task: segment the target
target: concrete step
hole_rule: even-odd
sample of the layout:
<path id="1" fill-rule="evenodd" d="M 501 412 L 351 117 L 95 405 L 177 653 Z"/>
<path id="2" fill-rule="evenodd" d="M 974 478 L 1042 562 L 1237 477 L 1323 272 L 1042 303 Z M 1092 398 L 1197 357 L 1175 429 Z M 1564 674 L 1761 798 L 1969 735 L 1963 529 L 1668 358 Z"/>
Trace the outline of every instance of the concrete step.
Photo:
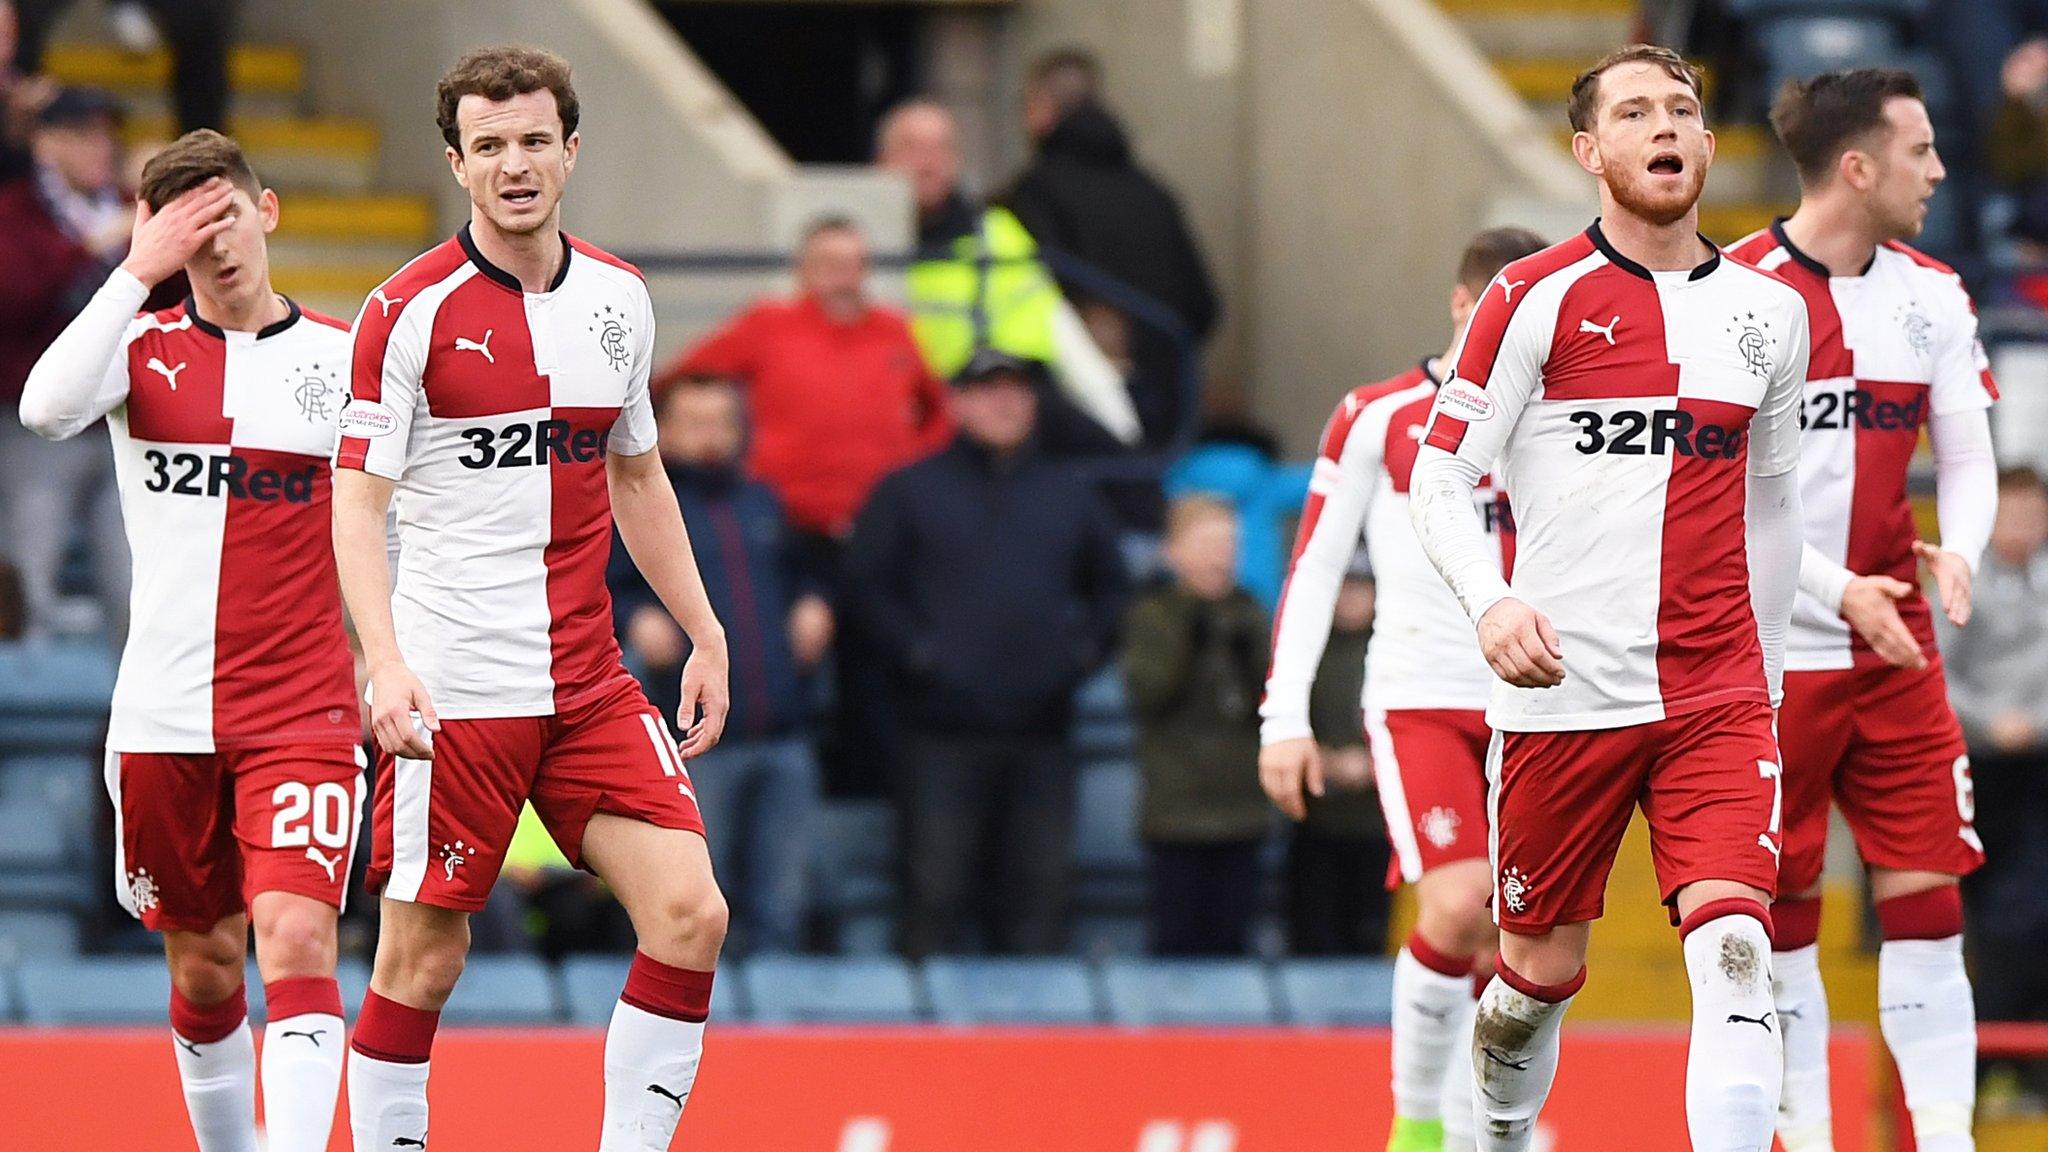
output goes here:
<path id="1" fill-rule="evenodd" d="M 1730 203 L 1703 203 L 1700 212 L 1700 229 L 1710 239 L 1721 245 L 1731 244 L 1768 226 L 1775 217 L 1790 214 L 1797 203 L 1755 201 Z"/>
<path id="2" fill-rule="evenodd" d="M 315 310 L 352 321 L 370 292 L 399 266 L 379 260 L 298 262 L 274 252 L 271 270 L 273 285 L 278 291 Z"/>
<path id="3" fill-rule="evenodd" d="M 1443 10 L 1461 17 L 1473 15 L 1527 15 L 1546 16 L 1569 15 L 1595 15 L 1611 17 L 1633 18 L 1638 6 L 1636 0 L 1437 0 Z"/>
<path id="4" fill-rule="evenodd" d="M 1578 12 L 1538 13 L 1510 12 L 1461 15 L 1458 21 L 1484 53 L 1494 58 L 1533 57 L 1570 58 L 1588 63 L 1627 41 L 1631 23 L 1628 13 Z"/>
<path id="5" fill-rule="evenodd" d="M 94 86 L 124 93 L 163 89 L 170 75 L 170 56 L 166 50 L 137 54 L 111 44 L 83 42 L 52 43 L 45 55 L 45 71 L 63 84 Z M 247 94 L 298 96 L 304 81 L 304 60 L 299 50 L 291 46 L 244 44 L 231 49 L 229 68 L 232 87 L 238 97 Z"/>
<path id="6" fill-rule="evenodd" d="M 243 145 L 260 179 L 288 194 L 294 190 L 357 193 L 370 192 L 377 178 L 379 131 L 374 121 L 358 118 L 245 115 L 233 118 L 228 131 Z M 130 117 L 124 131 L 131 147 L 164 142 L 176 136 L 176 125 L 168 113 Z"/>
<path id="7" fill-rule="evenodd" d="M 1574 81 L 1594 60 L 1592 56 L 1574 55 L 1496 57 L 1494 64 L 1511 89 L 1525 101 L 1555 110 L 1554 115 L 1561 118 Z M 1714 80 L 1711 72 L 1703 69 L 1704 88 L 1711 100 Z"/>
<path id="8" fill-rule="evenodd" d="M 344 195 L 308 193 L 291 197 L 284 205 L 277 234 L 281 239 L 335 241 L 353 245 L 362 243 L 412 245 L 422 249 L 437 236 L 437 225 L 432 200 L 427 196 L 380 193 Z"/>

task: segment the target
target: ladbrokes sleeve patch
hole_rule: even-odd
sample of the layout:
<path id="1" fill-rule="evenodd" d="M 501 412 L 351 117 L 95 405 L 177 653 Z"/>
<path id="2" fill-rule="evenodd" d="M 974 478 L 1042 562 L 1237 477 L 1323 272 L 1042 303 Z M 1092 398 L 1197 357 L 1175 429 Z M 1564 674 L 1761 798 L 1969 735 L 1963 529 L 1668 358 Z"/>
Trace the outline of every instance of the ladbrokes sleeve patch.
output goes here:
<path id="1" fill-rule="evenodd" d="M 396 429 L 397 417 L 390 409 L 380 403 L 362 400 L 351 400 L 343 409 L 339 418 L 339 430 L 342 436 L 365 438 L 375 438 L 387 435 Z"/>
<path id="2" fill-rule="evenodd" d="M 1462 379 L 1454 378 L 1439 388 L 1436 400 L 1438 410 L 1469 423 L 1487 420 L 1494 414 L 1493 402 L 1482 389 Z"/>

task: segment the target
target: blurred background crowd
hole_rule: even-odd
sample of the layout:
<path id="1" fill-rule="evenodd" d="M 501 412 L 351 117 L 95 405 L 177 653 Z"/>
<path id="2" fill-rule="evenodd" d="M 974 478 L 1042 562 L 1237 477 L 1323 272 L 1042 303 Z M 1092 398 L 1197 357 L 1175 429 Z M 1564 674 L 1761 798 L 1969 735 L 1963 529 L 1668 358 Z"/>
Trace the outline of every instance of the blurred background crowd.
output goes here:
<path id="1" fill-rule="evenodd" d="M 653 5 L 795 161 L 874 168 L 901 180 L 914 220 L 901 238 L 855 213 L 805 212 L 779 251 L 700 253 L 690 269 L 750 274 L 770 290 L 737 308 L 663 318 L 667 360 L 654 379 L 661 451 L 732 649 L 732 719 L 723 745 L 690 766 L 734 913 L 733 952 L 1165 954 L 1243 956 L 1381 954 L 1402 911 L 1385 886 L 1388 850 L 1357 714 L 1374 587 L 1362 560 L 1346 582 L 1314 701 L 1332 784 L 1302 825 L 1282 827 L 1256 784 L 1257 719 L 1271 626 L 1313 446 L 1301 436 L 1348 387 L 1443 346 L 1444 331 L 1422 331 L 1351 375 L 1300 383 L 1303 411 L 1279 428 L 1206 346 L 1248 300 L 1232 297 L 1174 188 L 1146 164 L 1147 140 L 1120 116 L 1109 62 L 1079 42 L 1020 58 L 1000 83 L 1014 123 L 976 122 L 947 98 L 947 48 L 918 5 Z M 149 950 L 104 883 L 108 827 L 90 733 L 55 722 L 67 693 L 102 694 L 122 632 L 127 564 L 104 433 L 46 444 L 10 418 L 29 365 L 124 255 L 135 176 L 152 142 L 197 125 L 244 131 L 261 174 L 269 151 L 295 176 L 294 143 L 261 135 L 276 81 L 260 53 L 243 53 L 234 1 L 86 4 L 0 0 L 0 408 L 0 693 L 17 715 L 0 721 L 0 910 L 85 950 Z M 1943 637 L 1951 687 L 1969 736 L 1988 868 L 1970 882 L 1981 1017 L 2048 1020 L 2048 983 L 2035 963 L 2048 933 L 2048 494 L 2036 472 L 2048 380 L 2048 93 L 2048 4 L 2034 0 L 1678 0 L 1618 6 L 1613 28 L 1684 47 L 1708 65 L 1729 179 L 1750 181 L 1746 201 L 1709 205 L 1708 234 L 1729 243 L 1788 205 L 1795 188 L 1759 124 L 1783 78 L 1862 62 L 1910 65 L 1927 90 L 1949 174 L 1922 245 L 1963 272 L 1979 302 L 2008 396 L 1999 518 L 1969 630 Z M 593 877 L 568 869 L 529 812 L 493 904 L 476 924 L 479 948 L 541 955 L 631 948 L 630 926 Z M 611 576 L 620 643 L 655 703 L 672 713 L 687 642 L 623 558 Z M 321 223 L 334 200 L 284 190 L 286 222 L 304 202 L 311 249 L 343 232 L 387 227 L 381 200 Z M 1387 270 L 1413 294 L 1442 299 L 1464 235 L 1440 235 L 1436 266 Z M 1475 31 L 1512 90 L 1535 101 L 1555 77 Z M 761 73 L 811 67 L 819 85 L 858 65 L 849 100 L 817 99 Z M 353 312 L 347 283 L 307 276 L 310 302 Z M 365 948 L 375 902 L 356 902 L 348 938 Z M 53 28 L 97 28 L 98 47 L 68 49 Z M 1485 17 L 1496 5 L 1460 0 L 1445 7 Z"/>

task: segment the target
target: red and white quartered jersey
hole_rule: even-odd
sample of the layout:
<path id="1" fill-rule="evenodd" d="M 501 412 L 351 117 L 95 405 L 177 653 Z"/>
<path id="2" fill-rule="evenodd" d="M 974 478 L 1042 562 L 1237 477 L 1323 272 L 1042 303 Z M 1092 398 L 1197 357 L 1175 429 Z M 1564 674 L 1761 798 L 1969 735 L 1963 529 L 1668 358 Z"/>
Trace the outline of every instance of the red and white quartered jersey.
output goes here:
<path id="1" fill-rule="evenodd" d="M 1337 594 L 1363 533 L 1376 585 L 1376 626 L 1367 648 L 1364 705 L 1379 709 L 1478 709 L 1485 705 L 1494 677 L 1480 652 L 1471 623 L 1417 541 L 1409 512 L 1410 475 L 1439 382 L 1431 360 L 1398 376 L 1354 389 L 1341 402 L 1327 423 L 1302 516 L 1289 575 L 1278 607 L 1271 669 L 1262 706 L 1262 742 L 1310 736 L 1309 697 L 1326 643 Z M 1511 562 L 1514 536 L 1507 499 L 1483 479 L 1474 496 L 1484 530 L 1498 545 L 1503 569 Z"/>
<path id="2" fill-rule="evenodd" d="M 590 244 L 564 236 L 564 264 L 547 292 L 531 293 L 477 252 L 466 227 L 456 237 L 414 259 L 371 294 L 356 322 L 351 399 L 342 415 L 336 464 L 395 480 L 399 560 L 392 605 L 399 648 L 445 719 L 552 715 L 625 680 L 604 576 L 613 532 L 605 455 L 639 455 L 655 448 L 656 433 L 648 389 L 654 331 L 652 303 L 638 270 Z"/>
<path id="3" fill-rule="evenodd" d="M 70 436 L 107 417 L 133 571 L 130 627 L 114 690 L 108 744 L 114 752 L 195 753 L 305 743 L 357 743 L 359 721 L 332 546 L 330 457 L 346 389 L 349 339 L 345 323 L 289 305 L 288 316 L 258 332 L 225 331 L 199 317 L 190 298 L 165 311 L 137 315 L 148 289 L 119 270 L 39 362 L 23 394 L 23 421 L 46 436 Z"/>
<path id="4" fill-rule="evenodd" d="M 1558 633 L 1567 679 L 1556 687 L 1527 690 L 1496 681 L 1488 719 L 1495 729 L 1513 731 L 1601 729 L 1646 723 L 1725 702 L 1768 699 L 1770 690 L 1746 544 L 1747 476 L 1789 478 L 1797 463 L 1799 394 L 1806 367 L 1807 319 L 1800 296 L 1777 278 L 1717 254 L 1692 270 L 1650 271 L 1613 250 L 1596 224 L 1585 233 L 1510 265 L 1489 285 L 1454 355 L 1455 376 L 1439 390 L 1415 478 L 1422 539 L 1473 620 L 1510 591 L 1482 564 L 1451 552 L 1458 526 L 1425 490 L 1439 464 L 1470 478 L 1491 470 L 1513 496 L 1517 535 L 1511 593 L 1546 615 Z M 1788 600 L 1797 560 L 1796 525 L 1788 522 L 1783 590 Z"/>
<path id="5" fill-rule="evenodd" d="M 1924 425 L 1934 417 L 1983 410 L 1998 397 L 1970 299 L 1954 270 L 1900 243 L 1883 244 L 1860 276 L 1837 276 L 1791 243 L 1779 222 L 1730 248 L 1730 254 L 1770 271 L 1797 289 L 1808 303 L 1812 346 L 1805 386 L 1800 474 L 1806 543 L 1839 568 L 1857 575 L 1887 575 L 1918 587 L 1918 563 L 1911 546 L 1918 538 L 1908 494 L 1908 469 Z M 1885 663 L 1834 609 L 1803 589 L 1796 603 L 1787 651 L 1787 668 L 1798 670 L 1839 669 Z M 1901 616 L 1929 657 L 1937 652 L 1930 603 L 1917 591 L 1896 604 Z"/>

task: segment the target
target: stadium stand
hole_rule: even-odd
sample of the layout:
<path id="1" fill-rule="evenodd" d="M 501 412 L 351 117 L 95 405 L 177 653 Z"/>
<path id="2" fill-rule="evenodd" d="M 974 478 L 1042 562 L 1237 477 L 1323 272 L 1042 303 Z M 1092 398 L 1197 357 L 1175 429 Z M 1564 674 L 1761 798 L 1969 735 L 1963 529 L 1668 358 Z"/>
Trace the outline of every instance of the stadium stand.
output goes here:
<path id="1" fill-rule="evenodd" d="M 1104 988 L 1111 1022 L 1131 1026 L 1214 1025 L 1247 1026 L 1269 1024 L 1278 1020 L 1273 986 L 1266 968 L 1254 962 L 1233 960 L 1174 960 L 1112 959 L 1103 965 Z"/>
<path id="2" fill-rule="evenodd" d="M 170 993 L 169 974 L 159 957 L 89 956 L 72 958 L 28 960 L 15 970 L 26 1023 L 48 1026 L 121 1024 L 163 1021 Z"/>
<path id="3" fill-rule="evenodd" d="M 1097 1022 L 1103 1017 L 1092 972 L 1080 961 L 1055 958 L 934 957 L 926 960 L 922 967 L 935 1021 L 959 1025 L 1007 1023 L 1042 1024 L 1083 1024 Z"/>
<path id="4" fill-rule="evenodd" d="M 588 1026 L 603 1026 L 609 1022 L 630 965 L 630 956 L 584 954 L 568 956 L 557 968 L 564 1010 L 569 1023 Z M 745 994 L 744 960 L 723 960 L 720 964 L 712 998 L 712 1016 L 719 1021 L 748 1021 L 751 1017 Z"/>
<path id="5" fill-rule="evenodd" d="M 914 968 L 895 957 L 829 958 L 785 955 L 752 957 L 740 974 L 755 1022 L 766 1024 L 830 1023 L 914 1023 L 922 1017 L 923 999 Z"/>
<path id="6" fill-rule="evenodd" d="M 557 984 L 550 967 L 534 956 L 471 955 L 453 995 L 443 1010 L 443 1019 L 451 1023 L 506 1025 L 555 1022 L 563 1015 Z"/>
<path id="7" fill-rule="evenodd" d="M 1284 1017 L 1293 1024 L 1320 1027 L 1380 1025 L 1389 1024 L 1393 981 L 1393 964 L 1382 960 L 1322 959 L 1293 959 L 1282 962 L 1277 969 L 1278 992 Z"/>

